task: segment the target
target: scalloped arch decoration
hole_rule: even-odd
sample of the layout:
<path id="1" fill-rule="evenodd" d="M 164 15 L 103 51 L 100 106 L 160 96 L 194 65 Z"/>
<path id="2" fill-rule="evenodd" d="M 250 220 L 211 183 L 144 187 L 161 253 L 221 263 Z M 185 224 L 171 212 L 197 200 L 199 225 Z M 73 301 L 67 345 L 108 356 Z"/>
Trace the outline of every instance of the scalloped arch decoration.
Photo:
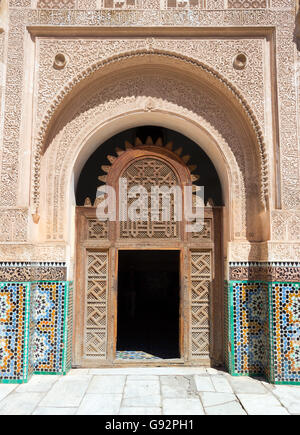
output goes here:
<path id="1" fill-rule="evenodd" d="M 77 75 L 70 81 L 63 88 L 53 101 L 43 119 L 37 135 L 34 163 L 33 198 L 34 207 L 39 207 L 40 185 L 40 165 L 41 157 L 44 151 L 47 136 L 51 127 L 51 122 L 66 96 L 70 94 L 77 85 L 107 65 L 138 56 L 159 56 L 166 57 L 186 63 L 197 67 L 214 79 L 218 81 L 234 98 L 242 108 L 248 119 L 254 133 L 258 147 L 260 167 L 261 201 L 265 208 L 268 203 L 268 182 L 269 178 L 267 154 L 263 133 L 258 121 L 249 104 L 238 89 L 227 79 L 222 75 L 211 67 L 193 58 L 184 56 L 175 52 L 153 49 L 147 50 L 136 50 L 132 52 L 121 53 L 93 64 Z"/>

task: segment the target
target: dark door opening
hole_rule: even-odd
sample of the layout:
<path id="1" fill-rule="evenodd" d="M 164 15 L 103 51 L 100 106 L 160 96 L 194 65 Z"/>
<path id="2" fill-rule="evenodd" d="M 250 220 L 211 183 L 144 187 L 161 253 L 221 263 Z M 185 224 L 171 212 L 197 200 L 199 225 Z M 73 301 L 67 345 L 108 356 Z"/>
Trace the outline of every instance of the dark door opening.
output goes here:
<path id="1" fill-rule="evenodd" d="M 135 354 L 149 354 L 155 357 L 171 359 L 180 357 L 179 344 L 179 302 L 180 276 L 179 272 L 180 262 L 179 251 L 155 250 L 120 250 L 119 255 L 118 282 L 118 306 L 117 329 L 117 351 L 120 355 L 124 351 L 129 351 Z"/>

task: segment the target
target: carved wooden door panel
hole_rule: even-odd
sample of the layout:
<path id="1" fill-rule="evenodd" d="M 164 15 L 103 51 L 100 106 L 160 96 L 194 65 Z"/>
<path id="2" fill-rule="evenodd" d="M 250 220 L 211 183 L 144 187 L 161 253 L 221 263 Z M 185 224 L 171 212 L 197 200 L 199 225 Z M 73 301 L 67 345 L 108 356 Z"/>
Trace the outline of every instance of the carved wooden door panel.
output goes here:
<path id="1" fill-rule="evenodd" d="M 148 216 L 139 221 L 98 221 L 96 215 L 97 198 L 93 207 L 89 200 L 85 206 L 76 207 L 76 306 L 73 348 L 73 366 L 92 367 L 124 363 L 116 359 L 117 310 L 118 250 L 145 250 L 177 250 L 181 252 L 180 280 L 180 343 L 181 357 L 180 362 L 190 364 L 195 363 L 200 364 L 221 363 L 223 358 L 223 282 L 222 249 L 222 207 L 205 207 L 203 230 L 197 233 L 186 233 L 185 228 L 185 221 L 178 222 L 172 214 L 169 221 L 154 219 Z M 178 160 L 178 156 L 170 156 L 171 150 L 164 150 L 158 155 L 158 147 L 142 147 L 120 152 L 118 158 L 110 156 L 111 167 L 104 166 L 107 175 L 98 178 L 117 189 L 120 177 L 126 178 L 128 189 L 136 185 L 142 186 L 148 193 L 148 206 L 151 198 L 151 186 L 181 187 L 192 182 L 192 178 L 187 167 Z M 123 197 L 117 195 L 118 207 Z M 162 213 L 160 204 L 157 208 L 158 215 Z M 128 197 L 128 207 L 133 201 Z"/>
<path id="2" fill-rule="evenodd" d="M 105 361 L 107 358 L 108 328 L 108 316 L 107 312 L 108 308 L 109 280 L 109 250 L 100 243 L 108 238 L 107 224 L 97 220 L 95 208 L 90 207 L 86 208 L 77 208 L 76 218 L 77 232 L 76 273 L 76 295 L 75 324 L 73 342 L 73 365 L 92 367 L 96 367 L 100 361 Z"/>
<path id="3" fill-rule="evenodd" d="M 106 359 L 107 355 L 106 349 L 107 343 L 107 305 L 108 283 L 108 253 L 99 251 L 89 251 L 88 249 L 86 256 L 87 265 L 86 266 L 86 293 L 84 335 L 84 345 L 83 354 L 85 358 L 92 357 L 102 359 Z"/>
<path id="4" fill-rule="evenodd" d="M 199 250 L 191 250 L 190 255 L 190 279 L 191 289 L 190 324 L 191 331 L 190 342 L 191 359 L 204 360 L 209 359 L 210 353 L 209 339 L 210 335 L 209 314 L 209 298 L 211 289 L 212 273 L 212 252 L 198 249 Z"/>

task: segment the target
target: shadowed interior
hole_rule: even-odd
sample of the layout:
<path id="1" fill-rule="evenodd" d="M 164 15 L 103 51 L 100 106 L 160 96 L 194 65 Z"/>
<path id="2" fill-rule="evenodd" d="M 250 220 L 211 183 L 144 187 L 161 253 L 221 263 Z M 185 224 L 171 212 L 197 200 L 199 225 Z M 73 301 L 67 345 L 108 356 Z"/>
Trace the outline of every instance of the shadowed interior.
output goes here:
<path id="1" fill-rule="evenodd" d="M 117 351 L 134 351 L 145 352 L 159 358 L 179 358 L 179 251 L 153 250 L 146 251 L 136 250 L 121 250 L 119 254 L 118 285 Z"/>

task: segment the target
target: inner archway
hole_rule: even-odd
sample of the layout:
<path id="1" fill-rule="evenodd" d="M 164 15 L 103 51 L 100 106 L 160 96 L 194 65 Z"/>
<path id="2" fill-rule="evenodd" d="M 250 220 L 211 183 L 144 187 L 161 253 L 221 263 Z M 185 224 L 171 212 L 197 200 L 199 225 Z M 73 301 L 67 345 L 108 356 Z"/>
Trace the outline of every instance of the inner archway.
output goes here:
<path id="1" fill-rule="evenodd" d="M 80 174 L 76 188 L 76 205 L 84 205 L 85 198 L 89 197 L 93 204 L 96 197 L 97 187 L 104 183 L 99 180 L 99 176 L 104 176 L 105 173 L 100 166 L 110 164 L 107 158 L 108 155 L 114 155 L 116 147 L 128 141 L 135 144 L 136 137 L 140 139 L 143 144 L 150 136 L 154 144 L 160 138 L 164 144 L 172 142 L 174 145 L 174 150 L 182 149 L 180 154 L 189 156 L 188 164 L 193 167 L 193 171 L 200 177 L 194 183 L 205 187 L 204 192 L 205 205 L 210 199 L 215 206 L 224 206 L 222 187 L 218 174 L 212 162 L 205 152 L 194 142 L 184 135 L 168 128 L 149 125 L 127 129 L 112 137 L 99 146 L 93 154 L 89 158 L 83 167 Z"/>
<path id="2" fill-rule="evenodd" d="M 80 175 L 76 195 L 77 270 L 76 279 L 79 284 L 79 297 L 85 310 L 77 313 L 77 328 L 80 332 L 76 345 L 76 359 L 79 366 L 115 364 L 132 360 L 142 362 L 151 360 L 160 364 L 171 360 L 179 363 L 190 364 L 197 361 L 202 364 L 221 364 L 223 360 L 223 348 L 222 329 L 223 325 L 222 226 L 222 189 L 216 170 L 207 155 L 192 141 L 174 131 L 150 125 L 128 130 L 116 135 L 99 147 L 86 163 Z M 153 219 L 151 207 L 134 222 L 128 216 L 122 221 L 119 212 L 124 198 L 118 190 L 120 179 L 125 180 L 129 191 L 138 186 L 148 193 L 146 205 L 152 201 L 152 187 L 176 189 L 169 198 L 172 211 L 168 218 L 160 219 L 164 211 L 159 199 L 157 213 Z M 190 186 L 195 203 L 199 185 L 204 185 L 203 221 L 201 226 L 189 231 L 187 215 L 183 213 L 180 219 L 175 219 L 175 213 L 178 188 L 181 199 L 180 207 L 185 206 L 186 194 L 185 187 Z M 116 220 L 98 220 L 97 208 L 106 198 L 100 194 L 105 185 L 116 190 Z M 134 197 L 126 194 L 125 199 L 128 211 L 135 203 Z"/>

